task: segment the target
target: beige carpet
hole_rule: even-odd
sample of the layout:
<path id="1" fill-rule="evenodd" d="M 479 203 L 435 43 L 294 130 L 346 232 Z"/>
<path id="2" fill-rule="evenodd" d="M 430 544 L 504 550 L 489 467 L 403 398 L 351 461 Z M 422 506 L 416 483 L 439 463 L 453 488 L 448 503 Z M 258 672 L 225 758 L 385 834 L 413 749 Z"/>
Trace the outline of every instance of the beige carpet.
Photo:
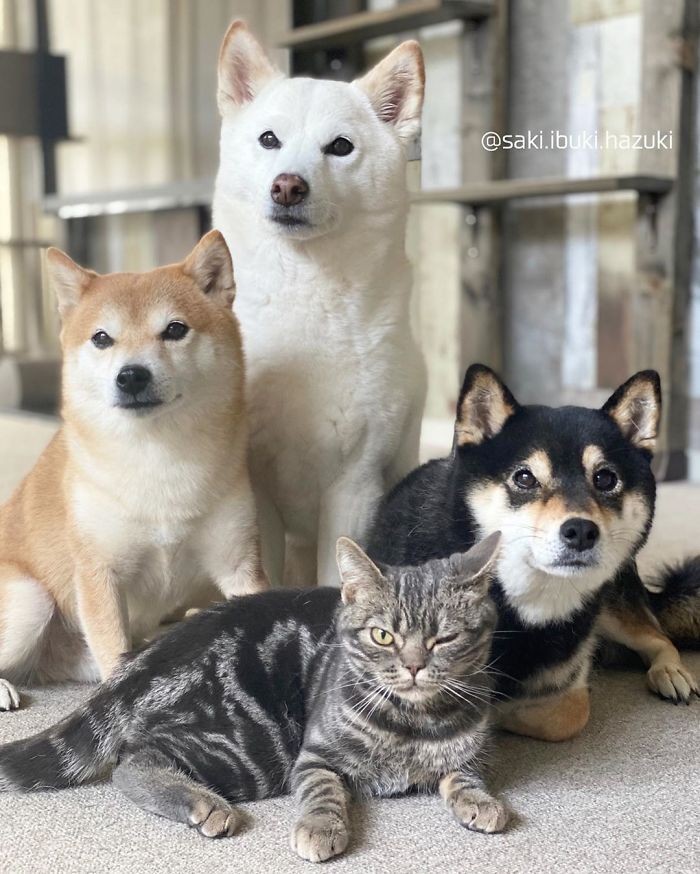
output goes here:
<path id="1" fill-rule="evenodd" d="M 471 835 L 454 824 L 435 797 L 375 801 L 355 808 L 354 838 L 347 855 L 329 864 L 331 870 L 375 874 L 406 872 L 533 874 L 677 872 L 683 874 L 700 870 L 700 702 L 675 708 L 647 694 L 641 672 L 603 672 L 594 679 L 593 719 L 582 738 L 557 746 L 514 737 L 501 737 L 493 759 L 494 783 L 516 813 L 516 823 L 502 836 Z M 123 800 L 108 784 L 36 796 L 0 795 L 0 873 L 5 874 L 76 874 L 82 872 L 105 874 L 189 874 L 193 872 L 285 873 L 311 869 L 288 848 L 288 831 L 294 817 L 290 798 L 246 805 L 250 822 L 242 835 L 212 843 L 183 826 L 152 817 Z M 700 488 L 672 484 L 661 488 L 658 525 L 644 563 L 699 549 Z M 25 710 L 0 716 L 0 742 L 21 737 L 46 727 L 71 710 L 89 691 L 86 687 L 70 686 L 30 691 Z M 9 490 L 50 434 L 50 426 L 33 419 L 5 421 L 0 417 L 0 499 Z M 700 654 L 692 654 L 686 660 L 700 675 Z"/>

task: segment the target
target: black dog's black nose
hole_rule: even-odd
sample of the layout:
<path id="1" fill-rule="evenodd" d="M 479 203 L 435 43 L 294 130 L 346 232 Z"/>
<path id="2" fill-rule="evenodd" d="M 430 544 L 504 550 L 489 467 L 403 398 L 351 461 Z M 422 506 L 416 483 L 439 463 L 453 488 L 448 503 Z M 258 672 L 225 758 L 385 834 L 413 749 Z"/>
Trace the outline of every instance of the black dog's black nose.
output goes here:
<path id="1" fill-rule="evenodd" d="M 116 378 L 116 383 L 119 389 L 124 392 L 135 396 L 147 387 L 151 381 L 152 375 L 150 370 L 142 366 L 134 365 L 122 367 Z"/>
<path id="2" fill-rule="evenodd" d="M 600 531 L 596 523 L 588 519 L 575 517 L 567 520 L 561 525 L 560 532 L 560 538 L 568 547 L 579 552 L 583 552 L 590 549 L 595 545 L 599 538 Z"/>

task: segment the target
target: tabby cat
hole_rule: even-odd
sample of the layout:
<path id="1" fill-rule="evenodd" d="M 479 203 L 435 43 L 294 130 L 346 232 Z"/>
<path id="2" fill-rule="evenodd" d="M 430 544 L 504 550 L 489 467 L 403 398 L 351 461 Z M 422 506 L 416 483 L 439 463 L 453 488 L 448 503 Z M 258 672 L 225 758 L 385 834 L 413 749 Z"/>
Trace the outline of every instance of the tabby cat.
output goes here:
<path id="1" fill-rule="evenodd" d="M 343 852 L 349 840 L 349 798 L 402 793 L 410 789 L 438 789 L 446 805 L 461 825 L 476 831 L 497 832 L 506 826 L 506 810 L 486 789 L 479 772 L 489 734 L 490 674 L 487 663 L 496 614 L 488 595 L 490 566 L 501 536 L 496 533 L 467 552 L 417 567 L 378 569 L 354 542 L 342 537 L 336 548 L 343 589 L 279 590 L 233 599 L 187 620 L 128 659 L 83 707 L 44 733 L 0 747 L 0 790 L 32 790 L 77 785 L 113 768 L 113 782 L 133 802 L 152 813 L 189 824 L 209 838 L 234 834 L 241 819 L 232 804 L 294 791 L 298 804 L 298 819 L 291 836 L 292 846 L 303 859 L 322 861 Z"/>

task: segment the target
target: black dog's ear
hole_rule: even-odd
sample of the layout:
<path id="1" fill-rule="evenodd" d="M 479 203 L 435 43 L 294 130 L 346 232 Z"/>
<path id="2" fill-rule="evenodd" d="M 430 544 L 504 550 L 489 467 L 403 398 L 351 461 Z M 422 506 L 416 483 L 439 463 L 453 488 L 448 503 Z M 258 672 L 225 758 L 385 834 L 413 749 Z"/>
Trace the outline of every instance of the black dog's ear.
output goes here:
<path id="1" fill-rule="evenodd" d="M 638 448 L 652 454 L 655 448 L 658 429 L 661 416 L 661 390 L 659 374 L 653 370 L 645 370 L 635 374 L 614 392 L 602 408 L 617 424 L 625 438 Z"/>
<path id="2" fill-rule="evenodd" d="M 493 370 L 481 364 L 474 364 L 468 368 L 459 397 L 455 427 L 455 442 L 457 446 L 480 444 L 499 433 L 507 421 L 517 410 L 519 405 L 509 390 Z"/>

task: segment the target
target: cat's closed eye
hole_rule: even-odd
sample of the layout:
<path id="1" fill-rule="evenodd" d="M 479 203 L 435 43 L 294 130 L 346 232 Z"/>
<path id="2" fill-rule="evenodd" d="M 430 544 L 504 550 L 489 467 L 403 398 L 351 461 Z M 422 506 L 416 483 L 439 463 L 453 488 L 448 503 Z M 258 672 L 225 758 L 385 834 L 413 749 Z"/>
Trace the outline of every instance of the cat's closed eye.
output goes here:
<path id="1" fill-rule="evenodd" d="M 430 648 L 453 642 L 459 637 L 459 634 L 455 632 L 455 633 L 448 634 L 441 636 L 435 638 L 429 647 Z"/>

